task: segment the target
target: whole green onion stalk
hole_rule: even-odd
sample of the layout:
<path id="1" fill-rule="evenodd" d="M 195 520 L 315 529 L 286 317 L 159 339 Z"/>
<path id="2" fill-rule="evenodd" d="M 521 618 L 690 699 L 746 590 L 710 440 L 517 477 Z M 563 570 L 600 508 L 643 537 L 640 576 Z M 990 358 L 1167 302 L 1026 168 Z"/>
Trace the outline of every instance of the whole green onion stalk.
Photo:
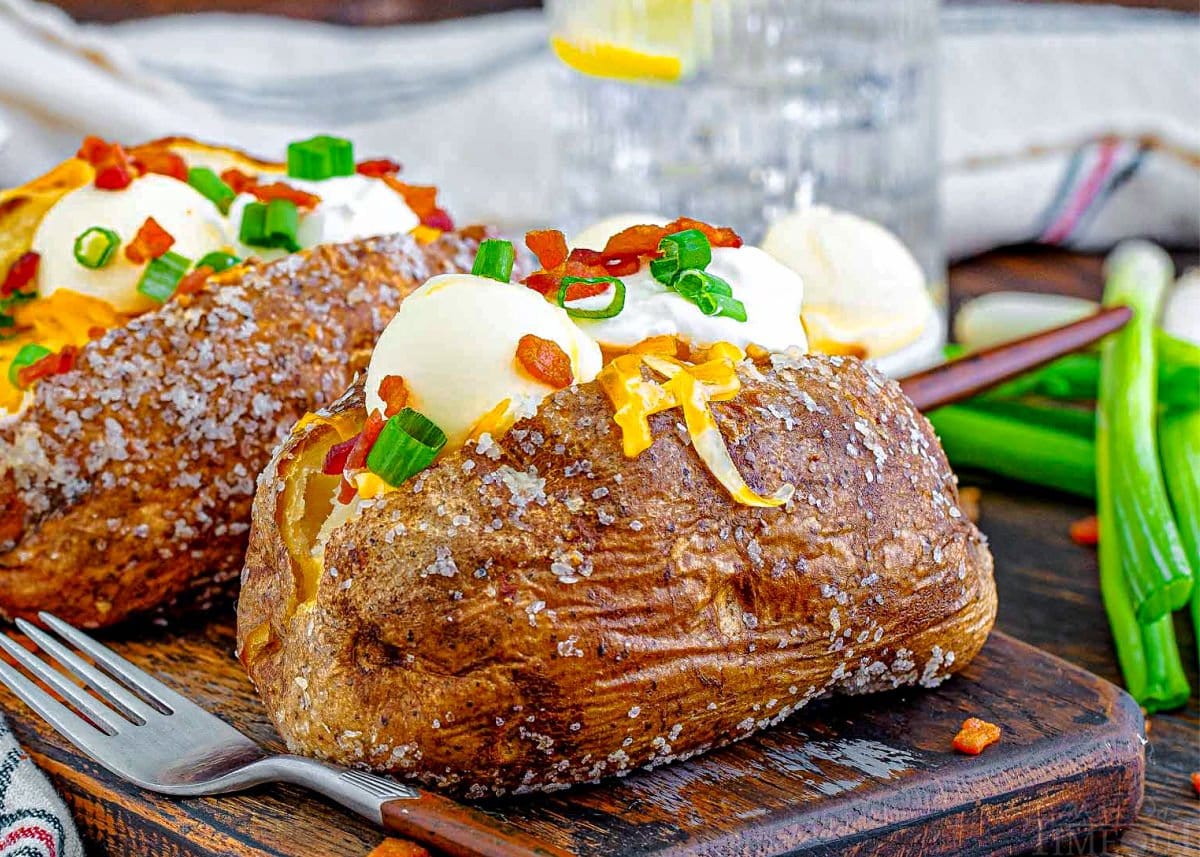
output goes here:
<path id="1" fill-rule="evenodd" d="M 1012 478 L 1028 481 L 1085 497 L 1095 497 L 1096 473 L 1095 448 L 1091 438 L 1073 430 L 1038 424 L 1008 414 L 990 411 L 966 405 L 950 405 L 927 414 L 938 435 L 948 458 L 958 467 L 979 468 Z"/>
<path id="2" fill-rule="evenodd" d="M 1144 626 L 1157 627 L 1156 622 L 1188 603 L 1192 588 L 1192 572 L 1171 510 L 1159 461 L 1156 431 L 1157 410 L 1155 321 L 1165 292 L 1172 277 L 1172 264 L 1163 250 L 1145 242 L 1128 242 L 1119 246 L 1108 258 L 1104 302 L 1105 306 L 1128 305 L 1134 312 L 1133 320 L 1103 343 L 1097 414 L 1097 480 L 1103 541 L 1108 535 L 1109 569 L 1101 574 L 1109 578 L 1109 600 L 1114 600 L 1111 567 L 1118 556 L 1136 617 Z"/>

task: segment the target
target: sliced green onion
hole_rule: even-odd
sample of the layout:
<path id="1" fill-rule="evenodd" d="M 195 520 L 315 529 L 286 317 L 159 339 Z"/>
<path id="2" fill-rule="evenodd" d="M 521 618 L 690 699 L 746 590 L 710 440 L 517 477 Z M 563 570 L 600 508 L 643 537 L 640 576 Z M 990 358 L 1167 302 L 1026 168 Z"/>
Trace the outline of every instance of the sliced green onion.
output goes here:
<path id="1" fill-rule="evenodd" d="M 299 219 L 299 212 L 295 203 L 285 199 L 276 199 L 266 203 L 257 202 L 246 205 L 239 230 L 239 239 L 244 245 L 273 248 L 282 248 L 292 252 L 300 249 L 297 234 Z"/>
<path id="2" fill-rule="evenodd" d="M 74 244 L 74 257 L 81 266 L 91 269 L 99 269 L 108 264 L 120 243 L 120 239 L 117 233 L 113 230 L 98 226 L 92 226 L 76 237 Z"/>
<path id="3" fill-rule="evenodd" d="M 301 248 L 297 238 L 299 224 L 299 212 L 295 202 L 285 199 L 275 199 L 267 203 L 264 221 L 264 228 L 269 246 L 282 248 L 294 253 Z"/>
<path id="4" fill-rule="evenodd" d="M 219 251 L 215 251 L 207 254 L 197 261 L 195 267 L 209 267 L 214 273 L 218 273 L 236 265 L 241 263 L 241 259 L 234 255 Z"/>
<path id="5" fill-rule="evenodd" d="M 618 278 L 612 277 L 603 277 L 585 278 L 568 276 L 562 278 L 555 302 L 566 311 L 568 315 L 574 318 L 589 319 L 601 319 L 615 317 L 623 310 L 626 297 L 626 288 L 624 282 Z M 614 290 L 612 299 L 608 306 L 598 309 L 587 309 L 571 307 L 566 305 L 566 294 L 570 285 L 575 283 L 592 284 L 604 283 L 611 284 Z"/>
<path id="6" fill-rule="evenodd" d="M 353 175 L 355 171 L 353 144 L 347 139 L 325 135 L 319 135 L 307 140 L 294 142 L 288 145 L 287 163 L 288 175 L 294 178 L 313 180 L 323 180 L 331 177 Z"/>
<path id="7" fill-rule="evenodd" d="M 728 317 L 740 322 L 744 322 L 748 319 L 744 304 L 740 301 L 730 296 L 709 292 L 701 292 L 693 302 L 705 315 L 717 317 Z"/>
<path id="8" fill-rule="evenodd" d="M 696 229 L 689 229 L 665 236 L 660 242 L 658 248 L 661 258 L 650 261 L 650 271 L 656 280 L 670 286 L 679 272 L 691 269 L 704 269 L 711 261 L 711 245 L 704 233 Z"/>
<path id="9" fill-rule="evenodd" d="M 237 195 L 232 188 L 211 168 L 200 166 L 189 168 L 188 173 L 188 183 L 198 192 L 214 203 L 222 214 L 228 214 L 230 205 Z"/>
<path id="10" fill-rule="evenodd" d="M 488 239 L 480 243 L 472 270 L 472 274 L 489 278 L 507 283 L 510 279 L 515 259 L 515 252 L 511 241 Z"/>
<path id="11" fill-rule="evenodd" d="M 139 292 L 160 303 L 169 299 L 174 292 L 179 282 L 191 267 L 191 260 L 179 254 L 168 251 L 148 263 L 137 286 Z"/>
<path id="12" fill-rule="evenodd" d="M 239 228 L 239 239 L 241 243 L 250 246 L 265 246 L 266 234 L 265 225 L 266 211 L 267 205 L 260 202 L 248 203 L 243 210 L 242 218 Z"/>
<path id="13" fill-rule="evenodd" d="M 29 343 L 25 345 L 18 351 L 9 367 L 8 378 L 12 385 L 19 388 L 18 375 L 19 371 L 34 364 L 53 353 L 50 349 L 38 344 Z"/>
<path id="14" fill-rule="evenodd" d="M 0 313 L 0 329 L 10 328 L 15 326 L 15 318 L 10 315 Z"/>
<path id="15" fill-rule="evenodd" d="M 723 279 L 700 269 L 690 269 L 679 272 L 673 285 L 674 290 L 690 300 L 694 300 L 695 296 L 704 293 L 708 293 L 730 297 L 733 293 L 730 285 Z"/>
<path id="16" fill-rule="evenodd" d="M 397 486 L 430 465 L 447 442 L 447 438 L 440 428 L 423 415 L 410 408 L 404 408 L 388 420 L 367 457 L 367 468 L 392 486 Z"/>

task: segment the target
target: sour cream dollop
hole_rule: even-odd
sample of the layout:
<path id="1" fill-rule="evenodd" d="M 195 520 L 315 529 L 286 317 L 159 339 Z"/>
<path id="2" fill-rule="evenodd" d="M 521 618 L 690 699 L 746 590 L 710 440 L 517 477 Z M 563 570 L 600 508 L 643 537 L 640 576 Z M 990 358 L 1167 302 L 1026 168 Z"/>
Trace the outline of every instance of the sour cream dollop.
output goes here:
<path id="1" fill-rule="evenodd" d="M 449 449 L 461 446 L 477 423 L 507 398 L 514 413 L 522 412 L 555 390 L 522 370 L 515 360 L 518 341 L 528 333 L 554 342 L 569 356 L 575 383 L 593 380 L 603 366 L 598 344 L 581 331 L 566 313 L 526 287 L 466 274 L 450 274 L 433 277 L 406 299 L 376 344 L 366 378 L 366 409 L 386 411 L 379 393 L 380 384 L 390 374 L 402 377 L 409 392 L 409 405 L 433 421 L 447 436 Z"/>
<path id="2" fill-rule="evenodd" d="M 699 346 L 728 342 L 743 347 L 754 344 L 772 351 L 783 351 L 792 346 L 807 351 L 807 341 L 800 317 L 805 285 L 797 274 L 758 248 L 745 246 L 738 248 L 712 248 L 712 260 L 705 270 L 728 282 L 735 298 L 744 304 L 747 315 L 744 322 L 727 317 L 706 315 L 694 304 L 655 279 L 645 263 L 636 274 L 621 278 L 627 287 L 624 309 L 617 316 L 605 319 L 578 319 L 577 323 L 590 336 L 602 344 L 615 349 L 631 347 L 651 337 L 673 335 Z M 607 295 L 577 305 L 589 308 L 607 303 Z"/>
<path id="3" fill-rule="evenodd" d="M 309 181 L 268 173 L 258 178 L 263 185 L 281 181 L 296 189 L 319 196 L 322 201 L 310 211 L 301 211 L 296 238 L 302 247 L 349 242 L 387 234 L 408 232 L 419 224 L 419 219 L 399 193 L 379 179 L 358 175 L 335 177 L 319 181 Z M 233 238 L 237 238 L 245 206 L 257 200 L 250 194 L 240 194 L 231 205 L 229 219 Z M 287 254 L 286 250 L 246 246 L 237 242 L 241 255 L 274 258 Z"/>
<path id="4" fill-rule="evenodd" d="M 149 173 L 133 181 L 127 188 L 117 191 L 100 190 L 89 184 L 67 193 L 45 213 L 34 235 L 31 250 L 40 255 L 37 276 L 38 296 L 44 298 L 62 288 L 105 300 L 121 313 L 144 312 L 160 304 L 136 290 L 146 265 L 132 263 L 124 255 L 124 246 L 131 241 L 147 218 L 152 217 L 175 239 L 170 251 L 194 260 L 227 244 L 224 220 L 211 201 L 180 180 Z M 95 225 L 115 231 L 123 242 L 103 268 L 89 269 L 74 258 L 74 242 L 79 235 Z"/>
<path id="5" fill-rule="evenodd" d="M 763 242 L 763 249 L 803 277 L 806 288 L 805 322 L 816 349 L 826 342 L 862 347 L 870 358 L 891 354 L 919 339 L 937 314 L 927 289 L 923 271 L 899 238 L 881 225 L 849 213 L 822 206 L 814 206 L 783 218 L 772 226 Z"/>

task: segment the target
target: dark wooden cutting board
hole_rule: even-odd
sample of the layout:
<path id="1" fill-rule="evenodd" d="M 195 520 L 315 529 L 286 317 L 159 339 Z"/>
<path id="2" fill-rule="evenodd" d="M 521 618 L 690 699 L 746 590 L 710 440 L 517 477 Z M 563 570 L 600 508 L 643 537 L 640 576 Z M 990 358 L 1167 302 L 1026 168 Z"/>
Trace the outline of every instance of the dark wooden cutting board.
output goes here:
<path id="1" fill-rule="evenodd" d="M 936 691 L 913 690 L 812 704 L 775 729 L 703 757 L 595 786 L 495 805 L 488 809 L 556 844 L 588 855 L 877 855 L 921 857 L 1017 854 L 1098 828 L 1115 831 L 1131 824 L 1141 803 L 1144 782 L 1143 721 L 1136 703 L 1112 684 L 1002 634 L 994 634 L 975 663 Z M 280 786 L 222 798 L 169 800 L 126 785 L 66 745 L 7 692 L 0 690 L 0 704 L 10 713 L 19 738 L 69 801 L 92 855 L 364 855 L 384 838 L 376 828 L 301 790 Z M 220 621 L 188 630 L 150 633 L 149 639 L 109 640 L 114 648 L 266 745 L 280 748 L 273 728 L 233 655 L 233 630 Z M 960 724 L 969 715 L 1001 724 L 1004 739 L 977 758 L 956 754 L 949 745 Z"/>

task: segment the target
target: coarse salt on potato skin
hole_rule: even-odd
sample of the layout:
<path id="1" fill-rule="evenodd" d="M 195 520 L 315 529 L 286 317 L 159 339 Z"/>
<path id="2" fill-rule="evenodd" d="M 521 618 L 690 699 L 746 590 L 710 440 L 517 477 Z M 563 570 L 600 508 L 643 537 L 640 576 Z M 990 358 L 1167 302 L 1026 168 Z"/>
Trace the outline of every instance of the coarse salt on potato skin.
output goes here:
<path id="1" fill-rule="evenodd" d="M 178 599 L 191 605 L 203 604 L 218 590 L 227 590 L 242 566 L 256 476 L 298 417 L 338 396 L 369 356 L 371 347 L 402 299 L 433 274 L 469 270 L 483 229 L 471 228 L 422 246 L 406 234 L 320 247 L 267 263 L 256 263 L 218 275 L 208 289 L 128 322 L 82 348 L 74 371 L 39 382 L 31 406 L 15 418 L 0 422 L 0 612 L 11 618 L 46 610 L 85 628 L 107 625 Z"/>
<path id="2" fill-rule="evenodd" d="M 332 533 L 323 571 L 306 573 L 293 557 L 295 508 L 287 505 L 329 446 L 363 422 L 361 389 L 353 390 L 325 414 L 338 428 L 310 422 L 284 443 L 261 480 L 238 611 L 239 654 L 290 750 L 391 773 L 472 798 L 562 787 L 675 760 L 746 737 L 823 694 L 871 692 L 911 684 L 936 685 L 978 653 L 994 620 L 997 602 L 986 540 L 958 509 L 954 478 L 931 428 L 895 385 L 855 359 L 774 355 L 769 362 L 740 364 L 743 389 L 733 400 L 712 405 L 734 460 L 755 490 L 768 493 L 789 481 L 797 492 L 783 510 L 735 505 L 692 450 L 677 410 L 651 417 L 655 444 L 635 460 L 625 459 L 610 404 L 595 382 L 559 391 L 501 440 L 455 451 Z"/>

